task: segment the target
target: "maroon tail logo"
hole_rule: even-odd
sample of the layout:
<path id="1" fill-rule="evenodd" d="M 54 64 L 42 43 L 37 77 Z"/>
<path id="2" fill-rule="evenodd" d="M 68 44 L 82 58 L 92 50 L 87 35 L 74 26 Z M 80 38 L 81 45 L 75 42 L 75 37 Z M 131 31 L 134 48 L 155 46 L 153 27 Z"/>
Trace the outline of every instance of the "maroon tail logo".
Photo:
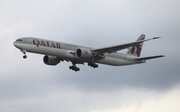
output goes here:
<path id="1" fill-rule="evenodd" d="M 137 54 L 137 55 L 139 58 L 141 53 L 142 47 L 142 43 L 140 43 L 136 45 L 131 49 L 131 53 L 133 54 Z"/>
<path id="2" fill-rule="evenodd" d="M 136 54 L 139 58 L 141 53 L 143 43 L 139 43 L 134 46 L 133 47 L 131 50 L 131 53 L 134 54 Z M 144 38 L 140 38 L 142 39 L 138 39 L 140 40 L 144 40 Z"/>
<path id="3" fill-rule="evenodd" d="M 127 53 L 132 55 L 135 56 L 140 57 L 141 52 L 143 44 L 143 42 L 139 43 L 138 43 L 129 49 Z M 145 39 L 145 35 L 141 35 L 137 40 L 137 42 Z"/>

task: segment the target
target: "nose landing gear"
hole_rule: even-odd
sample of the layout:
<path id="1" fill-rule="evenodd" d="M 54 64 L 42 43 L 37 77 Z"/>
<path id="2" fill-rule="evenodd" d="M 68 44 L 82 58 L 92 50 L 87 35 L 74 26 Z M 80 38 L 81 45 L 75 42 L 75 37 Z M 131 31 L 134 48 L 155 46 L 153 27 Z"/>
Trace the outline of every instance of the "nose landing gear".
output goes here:
<path id="1" fill-rule="evenodd" d="M 23 59 L 26 59 L 27 58 L 26 51 L 25 50 L 21 50 L 22 53 L 24 54 Z"/>
<path id="2" fill-rule="evenodd" d="M 25 59 L 28 57 L 25 55 L 22 57 Z"/>

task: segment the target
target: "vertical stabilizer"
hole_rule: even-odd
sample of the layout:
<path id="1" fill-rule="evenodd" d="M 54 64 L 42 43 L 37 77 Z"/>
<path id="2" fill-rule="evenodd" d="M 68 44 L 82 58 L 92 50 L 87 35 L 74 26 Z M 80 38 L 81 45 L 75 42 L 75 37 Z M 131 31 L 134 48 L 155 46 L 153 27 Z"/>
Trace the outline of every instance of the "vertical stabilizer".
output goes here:
<path id="1" fill-rule="evenodd" d="M 140 57 L 141 52 L 143 44 L 143 42 L 141 43 L 139 43 L 132 47 L 128 50 L 127 54 L 130 55 L 137 57 Z M 144 40 L 145 39 L 145 35 L 143 34 L 141 34 L 139 38 L 138 37 L 137 41 Z"/>

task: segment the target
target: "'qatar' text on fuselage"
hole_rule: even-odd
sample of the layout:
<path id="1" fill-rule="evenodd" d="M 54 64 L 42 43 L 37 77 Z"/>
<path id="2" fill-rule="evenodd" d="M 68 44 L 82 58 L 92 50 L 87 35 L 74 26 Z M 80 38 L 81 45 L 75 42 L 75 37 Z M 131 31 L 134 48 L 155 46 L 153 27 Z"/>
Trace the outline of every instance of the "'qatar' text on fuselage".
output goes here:
<path id="1" fill-rule="evenodd" d="M 60 44 L 61 43 L 57 43 L 46 41 L 34 39 L 33 42 L 33 44 L 37 46 L 37 47 L 42 46 L 54 48 L 61 49 Z"/>

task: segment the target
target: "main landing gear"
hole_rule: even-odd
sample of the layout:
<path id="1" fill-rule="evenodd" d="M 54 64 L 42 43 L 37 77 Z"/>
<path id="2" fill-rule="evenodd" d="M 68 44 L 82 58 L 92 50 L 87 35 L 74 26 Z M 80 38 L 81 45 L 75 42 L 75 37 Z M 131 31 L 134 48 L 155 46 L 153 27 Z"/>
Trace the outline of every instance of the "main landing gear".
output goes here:
<path id="1" fill-rule="evenodd" d="M 80 67 L 79 69 L 74 63 L 72 66 L 69 66 L 69 69 L 76 71 L 74 72 L 80 71 Z M 90 66 L 94 68 L 98 68 L 98 64 L 97 64 L 93 62 L 89 62 L 88 65 L 89 66 Z"/>
<path id="2" fill-rule="evenodd" d="M 88 65 L 89 66 L 90 66 L 94 68 L 98 68 L 98 64 L 97 64 L 93 62 L 89 62 Z"/>
<path id="3" fill-rule="evenodd" d="M 74 64 L 71 66 L 69 66 L 69 69 L 76 71 L 74 72 L 80 71 L 80 68 L 76 67 L 76 65 Z"/>
<path id="4" fill-rule="evenodd" d="M 21 51 L 24 55 L 23 58 L 26 59 L 27 58 L 26 51 L 25 50 L 21 50 Z"/>

